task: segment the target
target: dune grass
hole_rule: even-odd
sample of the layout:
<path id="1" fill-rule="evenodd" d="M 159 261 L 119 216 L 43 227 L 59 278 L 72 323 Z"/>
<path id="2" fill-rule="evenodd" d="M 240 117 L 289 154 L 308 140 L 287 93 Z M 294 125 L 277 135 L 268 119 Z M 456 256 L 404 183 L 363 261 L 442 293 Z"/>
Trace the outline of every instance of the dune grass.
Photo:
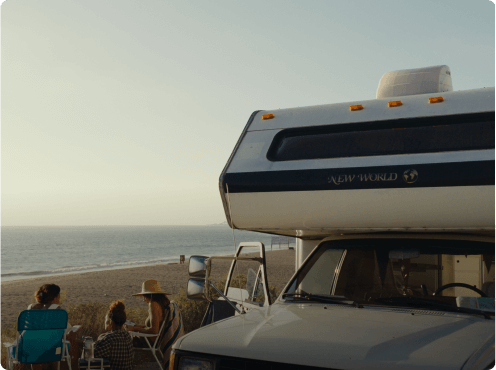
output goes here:
<path id="1" fill-rule="evenodd" d="M 105 303 L 94 302 L 82 303 L 75 305 L 71 304 L 67 306 L 63 305 L 67 292 L 62 290 L 60 303 L 68 313 L 69 321 L 72 325 L 82 325 L 78 333 L 77 343 L 82 344 L 82 336 L 91 336 L 95 341 L 104 331 L 104 321 L 111 302 Z M 196 301 L 188 299 L 185 289 L 171 299 L 177 302 L 183 318 L 185 333 L 188 333 L 199 328 L 208 306 L 208 302 L 204 301 Z M 16 322 L 6 324 L 2 323 L 1 330 L 1 358 L 0 362 L 3 368 L 6 368 L 6 360 L 7 352 L 2 343 L 14 342 L 16 335 Z M 136 307 L 126 307 L 126 312 L 128 320 L 138 323 L 144 323 L 148 315 L 148 311 L 146 307 L 134 308 Z M 135 351 L 134 362 L 138 364 L 143 362 L 154 361 L 153 357 L 144 351 Z M 242 276 L 234 278 L 234 287 L 243 286 L 246 282 L 246 277 Z M 270 286 L 269 292 L 273 298 L 277 297 L 279 289 L 274 286 Z M 223 292 L 225 285 L 225 279 L 213 283 Z M 218 293 L 211 291 L 212 298 L 215 299 L 219 297 Z M 31 303 L 35 303 L 34 298 Z"/>

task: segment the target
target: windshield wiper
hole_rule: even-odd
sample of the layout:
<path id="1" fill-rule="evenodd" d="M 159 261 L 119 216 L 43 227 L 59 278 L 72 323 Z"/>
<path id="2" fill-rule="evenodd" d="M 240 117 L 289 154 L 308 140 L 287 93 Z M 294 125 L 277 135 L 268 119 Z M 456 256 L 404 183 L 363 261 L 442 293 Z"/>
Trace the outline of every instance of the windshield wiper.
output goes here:
<path id="1" fill-rule="evenodd" d="M 377 298 L 371 301 L 373 302 L 380 303 L 387 303 L 392 304 L 397 306 L 406 305 L 415 307 L 428 309 L 431 308 L 437 308 L 441 309 L 445 311 L 467 313 L 469 314 L 482 315 L 487 319 L 491 319 L 491 314 L 494 315 L 495 314 L 489 312 L 476 309 L 455 306 L 445 303 L 439 301 L 433 300 L 412 296 L 394 296 L 396 297 L 381 298 Z"/>
<path id="2" fill-rule="evenodd" d="M 329 303 L 347 305 L 352 305 L 358 308 L 363 308 L 363 306 L 357 302 L 347 298 L 343 296 L 335 296 L 316 294 L 303 292 L 299 293 L 283 293 L 282 297 L 300 298 L 309 301 L 313 301 L 325 303 Z"/>

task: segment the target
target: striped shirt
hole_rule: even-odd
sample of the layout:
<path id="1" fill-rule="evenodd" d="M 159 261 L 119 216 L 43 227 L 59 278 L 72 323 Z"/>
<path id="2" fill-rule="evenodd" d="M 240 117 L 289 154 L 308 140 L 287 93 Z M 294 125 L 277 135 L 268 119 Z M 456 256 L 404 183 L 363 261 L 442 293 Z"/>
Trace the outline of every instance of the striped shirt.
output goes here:
<path id="1" fill-rule="evenodd" d="M 164 311 L 164 320 L 166 320 L 164 328 L 164 332 L 159 340 L 158 347 L 163 354 L 164 362 L 164 369 L 168 369 L 169 365 L 169 360 L 172 349 L 172 345 L 182 336 L 184 335 L 184 329 L 182 317 L 178 305 L 175 301 L 171 301 L 167 308 Z"/>
<path id="2" fill-rule="evenodd" d="M 95 358 L 108 358 L 110 361 L 110 366 L 111 370 L 129 370 L 133 369 L 133 343 L 131 335 L 125 329 L 118 329 L 110 332 L 107 332 L 100 335 L 94 345 L 94 354 Z"/>

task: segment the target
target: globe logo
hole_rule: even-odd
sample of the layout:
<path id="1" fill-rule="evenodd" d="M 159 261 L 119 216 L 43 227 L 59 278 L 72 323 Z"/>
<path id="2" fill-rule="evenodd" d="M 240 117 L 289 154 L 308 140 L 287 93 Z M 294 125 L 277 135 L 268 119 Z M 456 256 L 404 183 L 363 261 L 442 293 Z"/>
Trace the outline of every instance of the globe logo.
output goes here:
<path id="1" fill-rule="evenodd" d="M 409 169 L 405 171 L 403 175 L 403 178 L 405 182 L 410 184 L 416 182 L 418 178 L 418 172 L 414 169 Z"/>

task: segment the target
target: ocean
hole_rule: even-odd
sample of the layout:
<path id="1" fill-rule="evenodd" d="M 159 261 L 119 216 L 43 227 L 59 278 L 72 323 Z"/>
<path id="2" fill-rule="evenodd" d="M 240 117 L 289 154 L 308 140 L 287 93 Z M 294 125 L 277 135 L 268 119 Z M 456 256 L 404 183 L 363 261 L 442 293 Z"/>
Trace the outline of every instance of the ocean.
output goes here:
<path id="1" fill-rule="evenodd" d="M 225 225 L 213 226 L 79 226 L 49 227 L 1 227 L 1 281 L 8 281 L 45 276 L 134 267 L 179 261 L 180 255 L 185 255 L 186 259 L 193 255 L 204 255 L 208 256 L 233 254 L 235 249 L 231 229 Z M 246 231 L 235 230 L 236 245 L 243 241 L 263 241 L 267 251 L 271 249 L 271 235 Z M 287 248 L 287 239 L 282 237 L 279 246 L 279 237 L 273 236 L 273 249 Z"/>

